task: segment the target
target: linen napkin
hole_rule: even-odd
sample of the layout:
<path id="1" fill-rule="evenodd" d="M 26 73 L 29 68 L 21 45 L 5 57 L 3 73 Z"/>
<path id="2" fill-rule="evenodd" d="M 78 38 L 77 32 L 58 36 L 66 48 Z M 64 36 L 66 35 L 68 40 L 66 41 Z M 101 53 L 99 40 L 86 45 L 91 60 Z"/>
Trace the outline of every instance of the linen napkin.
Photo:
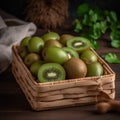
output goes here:
<path id="1" fill-rule="evenodd" d="M 37 29 L 36 25 L 33 23 L 32 22 L 30 23 L 20 20 L 16 18 L 12 19 L 13 18 L 9 19 L 3 19 L 0 15 L 0 74 L 6 70 L 9 66 L 11 64 L 12 58 L 12 54 L 10 53 L 12 53 L 11 49 L 14 44 L 19 44 L 21 40 L 25 37 L 34 35 Z M 11 26 L 7 26 L 6 21 L 9 22 L 7 21 L 11 21 L 19 23 L 21 25 Z"/>

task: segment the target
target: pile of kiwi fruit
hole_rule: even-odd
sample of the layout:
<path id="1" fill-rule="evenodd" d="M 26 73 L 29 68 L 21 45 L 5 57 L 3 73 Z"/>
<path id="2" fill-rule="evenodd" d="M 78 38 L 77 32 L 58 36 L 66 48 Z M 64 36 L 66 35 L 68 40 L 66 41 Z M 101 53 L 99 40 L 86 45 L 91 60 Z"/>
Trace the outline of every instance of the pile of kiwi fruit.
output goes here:
<path id="1" fill-rule="evenodd" d="M 56 32 L 47 32 L 49 33 L 45 33 L 41 36 L 38 36 L 26 37 L 21 40 L 19 47 L 19 54 L 22 59 L 24 63 L 28 68 L 33 76 L 35 77 L 36 81 L 41 83 L 46 82 L 57 81 L 62 80 L 66 80 L 80 78 L 95 76 L 100 76 L 104 74 L 104 72 L 102 64 L 98 61 L 98 57 L 97 56 L 90 48 L 91 48 L 91 44 L 89 40 L 87 38 L 79 36 L 75 36 L 70 34 L 64 34 L 60 35 Z"/>

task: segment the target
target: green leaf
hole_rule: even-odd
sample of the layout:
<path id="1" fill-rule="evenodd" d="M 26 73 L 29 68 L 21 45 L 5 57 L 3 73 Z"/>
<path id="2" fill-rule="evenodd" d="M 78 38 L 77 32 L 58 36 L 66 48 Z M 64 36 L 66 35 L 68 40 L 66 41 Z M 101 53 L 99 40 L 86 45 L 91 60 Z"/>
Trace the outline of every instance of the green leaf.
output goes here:
<path id="1" fill-rule="evenodd" d="M 107 21 L 101 21 L 100 24 L 101 31 L 104 35 L 108 27 L 107 25 Z"/>
<path id="2" fill-rule="evenodd" d="M 94 10 L 91 9 L 89 12 L 89 17 L 90 21 L 94 23 L 97 22 L 98 16 L 94 11 Z"/>
<path id="3" fill-rule="evenodd" d="M 79 33 L 81 29 L 82 31 L 82 25 L 80 21 L 81 20 L 75 19 L 74 23 L 75 21 L 75 26 L 74 31 L 78 33 L 78 31 Z"/>
<path id="4" fill-rule="evenodd" d="M 86 3 L 81 4 L 80 6 L 78 6 L 77 10 L 77 14 L 81 16 L 82 15 L 83 15 L 89 11 L 89 5 Z"/>
<path id="5" fill-rule="evenodd" d="M 115 53 L 106 53 L 108 54 L 102 55 L 102 57 L 106 62 L 111 63 L 120 63 L 120 57 L 119 59 Z"/>
<path id="6" fill-rule="evenodd" d="M 98 8 L 96 8 L 95 10 L 94 8 L 94 13 L 97 14 L 97 21 L 100 20 L 98 21 L 104 20 L 104 14 L 102 10 Z"/>
<path id="7" fill-rule="evenodd" d="M 97 50 L 99 47 L 99 43 L 95 40 L 91 39 L 90 41 L 93 49 Z"/>
<path id="8" fill-rule="evenodd" d="M 111 31 L 115 31 L 116 30 L 120 27 L 119 24 L 118 24 L 114 22 L 113 23 L 112 22 L 110 26 L 109 26 L 111 30 Z"/>
<path id="9" fill-rule="evenodd" d="M 111 42 L 111 46 L 115 48 L 120 48 L 120 39 L 118 40 L 112 40 Z"/>
<path id="10" fill-rule="evenodd" d="M 120 31 L 119 30 L 115 30 L 111 32 L 110 35 L 111 42 L 111 46 L 115 48 L 120 48 Z"/>
<path id="11" fill-rule="evenodd" d="M 110 36 L 110 38 L 113 42 L 113 40 L 120 40 L 120 31 L 118 30 L 113 30 L 115 31 L 111 31 Z"/>
<path id="12" fill-rule="evenodd" d="M 101 33 L 101 28 L 99 27 L 101 27 L 99 22 L 98 22 L 94 24 L 92 29 L 91 30 L 91 35 L 90 33 L 91 38 L 95 39 L 93 40 L 100 38 L 102 34 Z"/>
<path id="13" fill-rule="evenodd" d="M 83 24 L 85 25 L 89 25 L 89 17 L 86 13 L 83 18 Z"/>
<path id="14" fill-rule="evenodd" d="M 113 22 L 117 22 L 118 20 L 116 13 L 114 11 L 110 11 L 107 16 L 107 18 L 108 22 L 113 23 Z"/>

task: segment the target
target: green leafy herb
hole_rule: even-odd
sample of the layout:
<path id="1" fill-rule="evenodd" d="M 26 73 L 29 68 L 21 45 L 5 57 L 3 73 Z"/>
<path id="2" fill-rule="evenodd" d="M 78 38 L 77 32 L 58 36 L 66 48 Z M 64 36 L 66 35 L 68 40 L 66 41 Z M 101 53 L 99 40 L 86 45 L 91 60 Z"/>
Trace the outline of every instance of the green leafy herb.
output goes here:
<path id="1" fill-rule="evenodd" d="M 89 11 L 89 5 L 86 3 L 84 3 L 80 5 L 77 9 L 77 14 L 81 16 L 82 15 L 83 15 Z"/>
<path id="2" fill-rule="evenodd" d="M 106 62 L 111 63 L 120 63 L 120 57 L 119 59 L 115 53 L 106 53 L 108 54 L 102 55 L 102 57 Z"/>
<path id="3" fill-rule="evenodd" d="M 76 26 L 75 27 L 74 31 L 76 32 L 80 32 L 78 31 L 82 30 L 82 25 L 80 21 L 81 20 L 75 19 L 75 21 L 74 21 Z"/>
<path id="4" fill-rule="evenodd" d="M 104 35 L 106 33 L 108 26 L 107 25 L 107 21 L 101 21 L 100 24 L 101 31 Z"/>
<path id="5" fill-rule="evenodd" d="M 98 42 L 93 42 L 94 41 L 100 38 L 105 34 L 106 34 L 107 30 L 111 32 L 110 33 L 111 46 L 115 48 L 120 48 L 120 21 L 118 21 L 118 19 L 117 15 L 114 11 L 102 10 L 97 7 L 93 8 L 93 7 L 91 8 L 88 4 L 84 3 L 80 5 L 77 10 L 78 16 L 80 16 L 80 19 L 75 19 L 75 27 L 74 31 L 78 33 L 84 34 L 85 37 L 89 37 L 90 41 L 92 38 L 92 45 L 93 44 Z M 93 47 L 96 48 L 98 47 Z"/>
<path id="6" fill-rule="evenodd" d="M 92 39 L 90 40 L 92 48 L 94 49 L 98 49 L 99 47 L 99 45 L 97 41 Z"/>
<path id="7" fill-rule="evenodd" d="M 117 22 L 118 21 L 116 13 L 114 11 L 110 11 L 110 13 L 108 10 L 107 14 L 107 18 L 108 22 L 113 23 L 113 22 Z"/>
<path id="8" fill-rule="evenodd" d="M 99 22 L 95 22 L 97 23 L 93 24 L 93 31 L 92 29 L 93 33 L 92 32 L 91 36 L 93 39 L 97 39 L 101 37 L 101 27 Z"/>
<path id="9" fill-rule="evenodd" d="M 98 18 L 98 15 L 94 10 L 90 9 L 89 12 L 89 18 L 91 23 L 96 23 Z"/>
<path id="10" fill-rule="evenodd" d="M 120 39 L 118 40 L 114 40 L 111 42 L 111 46 L 115 48 L 120 48 Z"/>
<path id="11" fill-rule="evenodd" d="M 115 48 L 120 48 L 120 30 L 115 30 L 110 33 L 111 42 L 111 46 Z"/>
<path id="12" fill-rule="evenodd" d="M 113 30 L 115 31 L 111 31 L 110 36 L 111 40 L 120 40 L 120 31 L 118 30 Z"/>

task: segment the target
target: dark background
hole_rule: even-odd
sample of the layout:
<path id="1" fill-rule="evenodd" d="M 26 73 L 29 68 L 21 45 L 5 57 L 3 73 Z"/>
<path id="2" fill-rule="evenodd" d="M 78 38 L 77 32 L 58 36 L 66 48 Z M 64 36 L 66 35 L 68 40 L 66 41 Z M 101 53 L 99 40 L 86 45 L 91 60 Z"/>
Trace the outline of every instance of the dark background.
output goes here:
<path id="1" fill-rule="evenodd" d="M 73 107 L 60 109 L 37 112 L 33 111 L 32 110 L 22 91 L 18 85 L 15 81 L 15 79 L 12 73 L 11 74 L 11 69 L 9 69 L 3 73 L 0 77 L 0 120 L 56 120 L 54 119 L 61 120 L 82 120 L 80 119 L 87 120 L 120 120 L 120 113 L 114 112 L 110 112 L 106 114 L 100 114 L 96 113 L 95 108 L 93 105 Z M 78 5 L 82 3 L 83 2 L 87 2 L 92 6 L 98 5 L 99 6 L 104 9 L 107 9 L 114 10 L 119 14 L 120 6 L 118 2 L 120 0 L 74 0 L 70 0 L 70 5 L 69 9 L 71 17 L 72 16 L 76 16 L 75 12 Z M 27 0 L 0 0 L 0 7 L 9 13 L 21 18 L 24 18 L 24 11 L 26 7 L 27 3 Z M 97 52 L 100 55 L 111 52 L 112 53 L 116 53 L 119 58 L 120 56 L 120 49 L 116 49 L 109 47 L 109 40 L 105 41 L 106 40 L 99 40 L 101 46 Z M 120 99 L 120 64 L 109 64 L 111 68 L 112 68 L 116 75 L 115 84 L 116 95 L 116 99 Z M 39 36 L 44 32 L 46 32 L 42 29 L 39 29 L 37 32 Z M 61 34 L 66 31 L 59 29 L 58 29 Z"/>
<path id="2" fill-rule="evenodd" d="M 84 2 L 86 2 L 90 4 L 92 6 L 98 6 L 103 9 L 113 10 L 117 12 L 118 16 L 120 14 L 119 9 L 120 11 L 119 2 L 118 0 L 69 0 L 69 15 L 73 17 L 76 16 L 76 10 L 79 5 Z M 30 0 L 1 0 L 0 3 L 0 8 L 7 12 L 16 16 L 16 17 L 24 19 L 25 17 L 25 11 L 26 7 Z"/>

